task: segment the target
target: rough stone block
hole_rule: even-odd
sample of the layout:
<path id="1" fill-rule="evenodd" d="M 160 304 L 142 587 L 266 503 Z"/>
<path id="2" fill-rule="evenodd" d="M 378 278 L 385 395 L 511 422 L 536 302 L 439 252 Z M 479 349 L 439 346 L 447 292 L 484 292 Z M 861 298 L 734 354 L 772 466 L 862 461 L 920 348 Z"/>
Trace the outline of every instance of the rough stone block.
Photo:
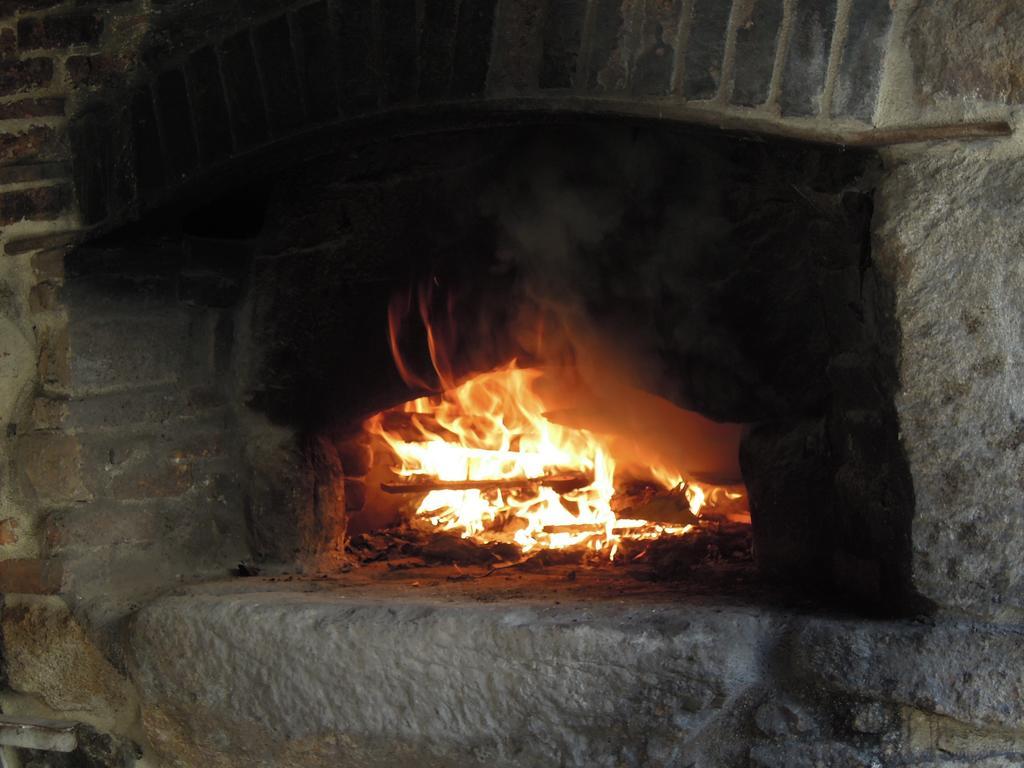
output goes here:
<path id="1" fill-rule="evenodd" d="M 892 10 L 890 0 L 855 0 L 851 7 L 846 38 L 842 53 L 831 112 L 836 116 L 851 116 L 867 122 L 872 120 L 879 91 L 883 65 L 892 21 Z"/>
<path id="2" fill-rule="evenodd" d="M 1019 211 L 1024 204 L 1024 157 L 993 155 L 984 147 L 955 146 L 918 152 L 891 166 L 881 182 L 874 221 L 875 260 L 892 296 L 900 387 L 895 399 L 902 442 L 909 460 L 915 498 L 912 539 L 914 585 L 925 596 L 944 608 L 986 615 L 1020 617 L 1024 608 L 1024 513 L 1021 490 L 1024 473 L 1024 407 L 1017 394 L 1024 391 L 1020 333 L 1016 319 L 1024 315 L 1024 271 L 1018 254 L 1024 229 Z"/>
<path id="3" fill-rule="evenodd" d="M 0 193 L 0 225 L 7 225 L 26 220 L 45 220 L 57 218 L 69 208 L 73 198 L 71 186 L 62 184 Z"/>
<path id="4" fill-rule="evenodd" d="M 720 87 L 727 31 L 732 3 L 719 0 L 696 0 L 685 54 L 685 65 L 683 83 L 683 96 L 689 100 L 705 100 L 715 98 Z"/>
<path id="5" fill-rule="evenodd" d="M 9 17 L 18 12 L 32 12 L 47 9 L 60 4 L 63 0 L 2 0 L 0 3 L 0 17 Z"/>
<path id="6" fill-rule="evenodd" d="M 285 135 L 298 127 L 304 120 L 295 61 L 292 48 L 290 29 L 287 16 L 283 15 L 255 27 L 253 31 L 253 41 L 262 76 L 263 91 L 266 99 L 268 123 L 272 134 L 276 136 Z"/>
<path id="7" fill-rule="evenodd" d="M 0 594 L 34 594 L 41 595 L 58 593 L 62 588 L 63 569 L 59 560 L 28 558 L 24 559 L 9 559 L 0 561 Z"/>
<path id="8" fill-rule="evenodd" d="M 783 0 L 754 0 L 749 7 L 749 16 L 738 20 L 737 28 L 733 87 L 731 99 L 733 103 L 745 106 L 756 106 L 764 103 L 768 98 L 773 73 L 777 47 L 783 15 Z"/>
<path id="9" fill-rule="evenodd" d="M 226 39 L 221 45 L 221 65 L 223 82 L 229 109 L 237 149 L 247 149 L 266 140 L 268 136 L 266 110 L 249 31 L 243 30 Z"/>
<path id="10" fill-rule="evenodd" d="M 18 46 L 20 50 L 51 49 L 61 49 L 80 44 L 92 44 L 97 42 L 103 30 L 103 18 L 93 13 L 75 13 L 63 15 L 52 15 L 19 19 L 17 26 Z"/>
<path id="11" fill-rule="evenodd" d="M 40 697 L 50 708 L 59 711 L 88 711 L 110 716 L 128 705 L 129 687 L 127 681 L 119 675 L 91 642 L 63 602 L 51 600 L 36 602 L 23 602 L 6 606 L 1 619 L 4 657 L 10 687 L 19 692 Z"/>
<path id="12" fill-rule="evenodd" d="M 544 21 L 542 58 L 539 74 L 539 87 L 546 89 L 572 88 L 575 84 L 578 58 L 581 43 L 586 5 L 585 0 L 568 0 L 570 1 L 550 4 Z"/>
<path id="13" fill-rule="evenodd" d="M 201 160 L 207 165 L 226 159 L 232 151 L 232 139 L 229 119 L 217 57 L 212 47 L 207 46 L 192 53 L 188 58 L 185 69 L 192 103 Z"/>
<path id="14" fill-rule="evenodd" d="M 832 1 L 821 2 L 817 0 L 796 0 L 794 16 L 790 33 L 789 47 L 783 72 L 779 100 L 783 115 L 806 116 L 818 114 L 821 108 L 820 99 L 826 79 L 836 16 L 836 3 Z"/>
<path id="15" fill-rule="evenodd" d="M 169 183 L 178 183 L 197 167 L 198 153 L 184 74 L 179 70 L 175 69 L 160 73 L 155 82 L 156 96 L 159 112 L 164 151 L 165 169 Z"/>
<path id="16" fill-rule="evenodd" d="M 6 96 L 46 86 L 51 82 L 53 75 L 53 63 L 51 59 L 45 58 L 32 58 L 13 61 L 0 61 L 0 95 Z"/>
<path id="17" fill-rule="evenodd" d="M 911 54 L 915 90 L 922 100 L 934 102 L 938 97 L 971 98 L 1017 104 L 1024 102 L 1024 71 L 1019 64 L 1024 58 L 1024 38 L 1015 31 L 1024 28 L 1024 7 L 1016 0 L 934 0 L 915 5 L 906 26 L 906 40 Z"/>
<path id="18" fill-rule="evenodd" d="M 335 45 L 331 30 L 329 11 L 324 1 L 303 7 L 292 16 L 296 43 L 297 76 L 303 90 L 306 109 L 310 120 L 316 122 L 331 118 L 337 114 L 339 97 Z"/>
<path id="19" fill-rule="evenodd" d="M 74 436 L 58 433 L 40 433 L 23 434 L 17 441 L 15 452 L 19 489 L 24 496 L 31 498 L 58 501 L 62 500 L 73 501 L 88 498 L 82 475 L 81 456 L 81 446 Z"/>
<path id="20" fill-rule="evenodd" d="M 74 353 L 71 361 L 71 381 L 73 392 L 80 393 L 124 389 L 179 381 L 186 369 L 189 341 L 189 318 L 182 313 L 174 313 L 158 319 L 152 317 L 139 320 L 127 328 L 122 319 L 92 319 L 81 317 L 70 323 L 70 344 Z"/>
<path id="21" fill-rule="evenodd" d="M 464 97 L 478 95 L 484 92 L 490 59 L 496 6 L 496 0 L 475 0 L 471 2 L 463 1 L 460 7 L 453 57 L 453 70 L 451 82 L 451 95 Z"/>

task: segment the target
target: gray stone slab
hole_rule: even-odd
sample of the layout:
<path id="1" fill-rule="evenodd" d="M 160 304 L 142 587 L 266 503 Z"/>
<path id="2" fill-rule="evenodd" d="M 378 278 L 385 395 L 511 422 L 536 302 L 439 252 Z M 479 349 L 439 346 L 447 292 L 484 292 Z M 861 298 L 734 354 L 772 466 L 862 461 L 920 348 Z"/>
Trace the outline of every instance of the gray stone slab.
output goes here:
<path id="1" fill-rule="evenodd" d="M 932 752 L 907 740 L 893 714 L 908 706 L 953 724 L 966 734 L 985 733 L 980 728 L 1020 729 L 1024 724 L 1024 636 L 1018 631 L 981 624 L 853 621 L 796 614 L 781 609 L 687 597 L 664 590 L 622 598 L 586 596 L 585 573 L 572 589 L 506 590 L 501 583 L 464 587 L 406 577 L 389 583 L 243 580 L 158 599 L 138 612 L 130 630 L 131 673 L 139 691 L 149 741 L 180 765 L 257 766 L 577 766 L 895 765 L 916 764 Z M 983 738 L 941 754 L 950 760 L 986 743 Z M 873 704 L 880 714 L 868 724 L 862 713 Z"/>
<path id="2" fill-rule="evenodd" d="M 854 0 L 851 6 L 846 37 L 843 49 L 833 101 L 833 116 L 850 116 L 870 123 L 873 116 L 879 91 L 883 64 L 892 20 L 891 0 Z"/>
<path id="3" fill-rule="evenodd" d="M 836 17 L 836 3 L 832 0 L 796 0 L 788 51 L 782 78 L 779 102 L 784 116 L 808 116 L 818 114 L 821 108 L 820 99 L 825 84 Z"/>
<path id="4" fill-rule="evenodd" d="M 915 514 L 912 525 L 913 583 L 918 591 L 941 607 L 981 615 L 1019 618 L 1024 607 L 1024 497 L 1021 492 L 1024 471 L 1024 263 L 1021 259 L 1024 242 L 1024 157 L 1006 147 L 950 145 L 907 152 L 893 158 L 881 183 L 874 221 L 875 260 L 889 285 L 897 329 L 896 351 L 902 388 L 896 396 L 901 436 L 909 462 L 915 492 Z"/>
<path id="5" fill-rule="evenodd" d="M 740 23 L 736 32 L 736 47 L 733 90 L 731 99 L 733 103 L 748 106 L 754 106 L 764 103 L 768 98 L 774 67 L 777 46 L 783 14 L 783 0 L 754 0 L 748 18 Z"/>

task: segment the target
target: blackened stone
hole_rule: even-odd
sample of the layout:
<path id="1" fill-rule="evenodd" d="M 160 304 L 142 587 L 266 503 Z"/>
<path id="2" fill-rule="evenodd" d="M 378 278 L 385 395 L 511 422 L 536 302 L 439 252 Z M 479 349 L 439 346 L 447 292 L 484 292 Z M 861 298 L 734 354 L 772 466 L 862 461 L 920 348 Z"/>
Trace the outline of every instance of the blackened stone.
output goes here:
<path id="1" fill-rule="evenodd" d="M 383 3 L 380 7 L 384 43 L 382 52 L 385 77 L 384 88 L 384 102 L 390 104 L 406 102 L 415 96 L 417 89 L 417 56 L 418 36 L 416 6 L 411 3 Z"/>
<path id="2" fill-rule="evenodd" d="M 61 162 L 28 162 L 30 163 L 0 166 L 0 184 L 7 184 L 43 181 L 58 178 L 65 178 L 69 176 L 70 170 L 68 164 Z M 10 247 L 11 241 L 8 241 L 5 252 L 11 253 Z"/>
<path id="3" fill-rule="evenodd" d="M 298 71 L 309 119 L 316 122 L 330 118 L 337 115 L 338 90 L 336 58 L 326 2 L 318 2 L 303 8 L 296 13 L 293 18 L 295 28 Z"/>
<path id="4" fill-rule="evenodd" d="M 703 100 L 712 99 L 717 95 L 721 77 L 727 30 L 732 3 L 721 0 L 696 0 L 693 11 L 693 17 L 685 55 L 685 70 L 682 94 L 689 100 Z"/>
<path id="5" fill-rule="evenodd" d="M 100 114 L 93 112 L 84 115 L 70 126 L 69 133 L 74 164 L 74 180 L 78 205 L 84 224 L 94 224 L 107 217 L 110 176 L 110 156 L 109 133 Z"/>
<path id="6" fill-rule="evenodd" d="M 254 44 L 259 61 L 267 109 L 268 124 L 273 135 L 278 136 L 287 134 L 303 122 L 302 104 L 300 99 L 295 60 L 293 53 L 287 16 L 283 15 L 257 26 L 254 30 Z"/>
<path id="7" fill-rule="evenodd" d="M 780 97 L 780 106 L 784 115 L 807 116 L 816 114 L 821 110 L 820 99 L 826 79 L 836 15 L 836 3 L 829 0 L 797 0 L 788 52 L 782 78 Z"/>
<path id="8" fill-rule="evenodd" d="M 78 44 L 89 44 L 97 42 L 103 29 L 103 19 L 91 13 L 26 18 L 20 19 L 17 26 L 18 44 L 19 50 L 48 49 L 59 49 Z"/>
<path id="9" fill-rule="evenodd" d="M 168 179 L 172 182 L 179 181 L 196 167 L 198 160 L 198 153 L 192 126 L 191 114 L 184 75 L 180 70 L 170 70 L 159 75 L 156 82 L 156 91 L 160 114 L 165 151 L 165 161 Z"/>
<path id="10" fill-rule="evenodd" d="M 591 38 L 587 80 L 588 89 L 593 90 L 601 88 L 608 89 L 610 84 L 603 82 L 600 76 L 620 47 L 620 38 L 623 24 L 621 0 L 597 0 L 594 6 L 594 20 Z"/>
<path id="11" fill-rule="evenodd" d="M 470 96 L 482 94 L 485 88 L 491 52 L 492 34 L 495 12 L 495 0 L 461 0 L 453 59 L 453 72 L 451 84 L 451 93 L 456 96 Z"/>
<path id="12" fill-rule="evenodd" d="M 832 467 L 828 455 L 829 446 L 823 421 L 782 422 L 757 426 L 744 437 L 740 450 L 740 462 L 750 501 L 754 537 L 759 567 L 767 573 L 797 577 L 822 574 L 827 548 L 826 532 L 833 502 Z"/>
<path id="13" fill-rule="evenodd" d="M 230 37 L 222 43 L 222 70 L 225 90 L 237 147 L 242 150 L 267 140 L 268 131 L 264 100 L 260 87 L 260 82 L 249 34 L 247 29 Z"/>
<path id="14" fill-rule="evenodd" d="M 5 96 L 44 86 L 52 81 L 53 71 L 53 63 L 51 59 L 41 58 L 34 58 L 24 60 L 0 62 L 0 96 Z"/>
<path id="15" fill-rule="evenodd" d="M 656 27 L 654 44 L 642 54 L 638 58 L 635 66 L 636 70 L 633 82 L 633 89 L 635 93 L 652 95 L 661 95 L 669 93 L 674 66 L 674 49 L 664 39 L 666 32 L 660 24 Z"/>
<path id="16" fill-rule="evenodd" d="M 575 83 L 576 73 L 586 7 L 585 0 L 569 0 L 565 2 L 549 3 L 548 11 L 543 33 L 543 53 L 539 79 L 540 88 L 571 88 Z"/>
<path id="17" fill-rule="evenodd" d="M 133 95 L 131 106 L 131 113 L 135 150 L 136 174 L 140 191 L 144 193 L 156 192 L 162 187 L 164 178 L 164 160 L 150 89 L 144 86 Z"/>
<path id="18" fill-rule="evenodd" d="M 227 158 L 231 154 L 232 144 L 229 117 L 227 110 L 221 76 L 216 54 L 212 47 L 208 46 L 195 51 L 190 55 L 186 65 L 186 71 L 192 99 L 200 153 L 203 163 L 210 164 Z"/>
<path id="19" fill-rule="evenodd" d="M 854 0 L 850 10 L 849 24 L 841 61 L 833 104 L 833 114 L 837 116 L 852 116 L 868 122 L 872 119 L 880 85 L 881 73 L 892 16 L 892 11 L 889 0 Z"/>
<path id="20" fill-rule="evenodd" d="M 736 50 L 733 91 L 731 99 L 733 103 L 748 106 L 754 106 L 764 103 L 768 98 L 773 71 L 780 28 L 783 16 L 783 0 L 755 0 L 749 18 L 739 25 L 736 34 Z"/>
<path id="21" fill-rule="evenodd" d="M 333 5 L 339 37 L 339 98 L 343 112 L 354 113 L 377 107 L 379 99 L 379 81 L 377 64 L 378 36 L 375 30 L 374 15 L 374 2 L 370 0 L 350 0 Z"/>
<path id="22" fill-rule="evenodd" d="M 451 80 L 455 40 L 457 12 L 457 0 L 434 0 L 427 3 L 424 10 L 424 20 L 420 46 L 420 78 L 419 93 L 422 98 L 438 97 L 446 94 Z"/>

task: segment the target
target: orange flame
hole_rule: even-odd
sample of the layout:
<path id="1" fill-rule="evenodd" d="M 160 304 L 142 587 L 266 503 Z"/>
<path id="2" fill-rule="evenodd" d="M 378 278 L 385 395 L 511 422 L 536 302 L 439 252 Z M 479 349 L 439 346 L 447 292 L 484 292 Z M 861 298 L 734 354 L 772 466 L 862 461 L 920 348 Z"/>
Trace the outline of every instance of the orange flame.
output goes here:
<path id="1" fill-rule="evenodd" d="M 439 530 L 452 531 L 481 542 L 515 543 L 524 553 L 541 548 L 557 549 L 584 546 L 613 558 L 623 539 L 650 539 L 689 532 L 693 518 L 668 523 L 618 517 L 612 506 L 623 478 L 617 473 L 616 440 L 580 426 L 561 423 L 554 415 L 563 404 L 542 386 L 554 378 L 544 369 L 519 367 L 515 361 L 490 372 L 477 374 L 456 385 L 447 351 L 454 325 L 449 304 L 445 338 L 440 338 L 431 322 L 429 289 L 419 292 L 419 313 L 426 329 L 428 351 L 442 388 L 438 394 L 418 398 L 369 418 L 364 427 L 387 443 L 395 457 L 394 473 L 400 477 L 441 481 L 478 481 L 481 487 L 429 490 L 416 508 L 414 517 Z M 412 312 L 411 294 L 394 301 L 389 309 L 390 346 L 399 372 L 410 386 L 437 390 L 405 364 L 398 348 L 402 320 Z M 649 463 L 647 479 L 667 489 L 683 488 L 690 516 L 699 516 L 705 503 L 705 489 L 695 482 L 684 483 L 683 473 L 674 468 Z M 542 479 L 568 474 L 580 477 L 573 490 L 557 490 Z M 394 414 L 405 414 L 401 428 L 395 427 Z M 515 487 L 493 481 L 524 481 Z"/>

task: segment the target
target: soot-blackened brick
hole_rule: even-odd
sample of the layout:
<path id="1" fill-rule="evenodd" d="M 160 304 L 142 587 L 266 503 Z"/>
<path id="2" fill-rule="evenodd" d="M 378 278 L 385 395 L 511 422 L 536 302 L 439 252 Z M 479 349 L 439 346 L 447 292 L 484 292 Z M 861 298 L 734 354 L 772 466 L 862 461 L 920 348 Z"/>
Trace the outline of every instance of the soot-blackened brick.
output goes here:
<path id="1" fill-rule="evenodd" d="M 374 20 L 374 2 L 370 0 L 349 0 L 335 3 L 333 7 L 339 40 L 338 58 L 338 69 L 340 73 L 339 96 L 343 112 L 351 114 L 376 107 L 379 99 L 378 68 L 376 64 L 378 46 Z"/>
<path id="2" fill-rule="evenodd" d="M 74 159 L 74 181 L 79 211 L 84 224 L 95 224 L 107 217 L 111 167 L 111 135 L 99 111 L 84 115 L 71 124 L 69 132 L 72 155 Z"/>
<path id="3" fill-rule="evenodd" d="M 52 116 L 63 116 L 65 112 L 65 100 L 61 98 L 43 98 L 39 99 L 27 98 L 8 103 L 0 104 L 0 120 Z"/>
<path id="4" fill-rule="evenodd" d="M 748 17 L 739 24 L 736 35 L 734 82 L 731 100 L 736 104 L 747 106 L 756 106 L 764 103 L 769 95 L 783 13 L 783 0 L 755 0 Z"/>
<path id="5" fill-rule="evenodd" d="M 338 85 L 335 47 L 327 4 L 323 1 L 305 7 L 296 13 L 293 20 L 295 29 L 296 51 L 299 78 L 309 119 L 316 122 L 330 118 L 337 114 L 338 94 Z"/>
<path id="6" fill-rule="evenodd" d="M 160 74 L 155 84 L 165 150 L 165 164 L 168 181 L 176 182 L 182 179 L 196 167 L 198 160 L 197 146 L 193 131 L 190 107 L 184 74 L 179 70 L 170 70 Z"/>
<path id="7" fill-rule="evenodd" d="M 570 88 L 574 85 L 581 42 L 586 5 L 585 0 L 570 0 L 566 2 L 553 2 L 549 3 L 543 31 L 543 42 L 541 66 L 539 76 L 539 84 L 541 88 Z"/>
<path id="8" fill-rule="evenodd" d="M 869 122 L 873 116 L 881 79 L 881 72 L 892 19 L 892 10 L 889 0 L 852 0 L 847 34 L 842 54 L 833 106 L 833 114 L 839 116 L 851 116 Z"/>
<path id="9" fill-rule="evenodd" d="M 721 79 L 728 24 L 732 3 L 725 0 L 696 0 L 685 55 L 685 70 L 682 94 L 689 100 L 703 100 L 712 99 L 717 95 Z"/>
<path id="10" fill-rule="evenodd" d="M 418 35 L 415 3 L 384 3 L 380 5 L 383 48 L 382 54 L 385 77 L 384 90 L 384 99 L 386 103 L 400 103 L 408 101 L 414 97 L 417 91 L 417 59 Z"/>
<path id="11" fill-rule="evenodd" d="M 227 158 L 231 154 L 232 144 L 229 117 L 217 57 L 212 47 L 207 46 L 192 53 L 186 64 L 186 71 L 194 112 L 200 156 L 204 164 L 210 164 Z"/>
<path id="12" fill-rule="evenodd" d="M 602 86 L 598 79 L 601 71 L 620 47 L 620 37 L 623 24 L 622 11 L 622 0 L 595 0 L 593 31 L 591 36 L 587 80 L 588 89 L 593 90 Z"/>
<path id="13" fill-rule="evenodd" d="M 144 87 L 134 93 L 131 104 L 131 119 L 135 150 L 136 176 L 140 192 L 147 193 L 159 191 L 163 184 L 164 175 L 163 154 L 151 94 L 148 87 Z"/>
<path id="14" fill-rule="evenodd" d="M 451 86 L 451 93 L 456 96 L 475 96 L 484 92 L 490 60 L 495 9 L 495 0 L 463 0 L 460 5 L 454 53 Z"/>
<path id="15" fill-rule="evenodd" d="M 244 30 L 226 39 L 222 45 L 222 76 L 237 147 L 245 150 L 264 141 L 268 138 L 267 120 L 260 80 L 248 31 Z"/>
<path id="16" fill-rule="evenodd" d="M 19 19 L 17 26 L 18 46 L 20 50 L 48 49 L 59 49 L 80 44 L 92 44 L 97 42 L 103 30 L 103 19 L 91 13 L 75 13 L 77 14 L 57 15 Z"/>
<path id="17" fill-rule="evenodd" d="M 458 4 L 458 0 L 433 0 L 425 4 L 423 27 L 421 35 L 420 51 L 419 95 L 423 98 L 441 97 L 447 93 L 452 73 Z"/>
<path id="18" fill-rule="evenodd" d="M 54 159 L 63 153 L 58 135 L 53 128 L 46 126 L 34 126 L 23 131 L 6 133 L 0 133 L 0 164 L 15 161 L 42 160 Z"/>
<path id="19" fill-rule="evenodd" d="M 261 71 L 269 125 L 272 134 L 278 136 L 287 134 L 303 122 L 302 104 L 299 95 L 298 78 L 287 16 L 281 16 L 257 26 L 254 31 L 254 42 Z"/>
<path id="20" fill-rule="evenodd" d="M 24 220 L 45 220 L 57 218 L 61 214 L 66 211 L 72 199 L 71 187 L 67 185 L 55 185 L 0 193 L 0 225 L 8 225 Z"/>
<path id="21" fill-rule="evenodd" d="M 655 26 L 652 44 L 637 57 L 632 80 L 633 93 L 651 95 L 662 95 L 670 92 L 675 56 L 674 48 L 665 40 L 669 32 L 658 22 Z"/>
<path id="22" fill-rule="evenodd" d="M 51 82 L 53 75 L 53 63 L 51 59 L 43 58 L 34 58 L 25 60 L 0 62 L 0 96 L 5 96 L 44 86 Z"/>
<path id="23" fill-rule="evenodd" d="M 108 54 L 102 53 L 93 55 L 78 55 L 69 57 L 65 63 L 68 77 L 72 84 L 78 87 L 91 87 L 104 86 L 116 84 L 124 78 L 124 70 L 118 59 Z"/>
<path id="24" fill-rule="evenodd" d="M 820 99 L 826 79 L 836 15 L 836 2 L 829 0 L 797 0 L 790 37 L 790 41 L 781 83 L 780 104 L 783 115 L 807 116 L 817 114 L 820 109 Z"/>

